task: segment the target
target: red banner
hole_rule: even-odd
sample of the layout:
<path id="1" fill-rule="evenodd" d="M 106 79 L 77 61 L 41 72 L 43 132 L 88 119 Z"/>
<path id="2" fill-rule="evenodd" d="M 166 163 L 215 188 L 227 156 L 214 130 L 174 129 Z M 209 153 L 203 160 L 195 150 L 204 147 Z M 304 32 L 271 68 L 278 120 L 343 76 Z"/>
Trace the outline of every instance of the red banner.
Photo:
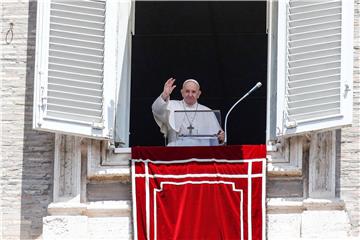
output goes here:
<path id="1" fill-rule="evenodd" d="M 132 147 L 133 212 L 134 222 L 134 239 L 253 239 L 265 239 L 265 165 L 266 149 L 265 145 L 245 145 L 241 146 L 195 147 Z"/>

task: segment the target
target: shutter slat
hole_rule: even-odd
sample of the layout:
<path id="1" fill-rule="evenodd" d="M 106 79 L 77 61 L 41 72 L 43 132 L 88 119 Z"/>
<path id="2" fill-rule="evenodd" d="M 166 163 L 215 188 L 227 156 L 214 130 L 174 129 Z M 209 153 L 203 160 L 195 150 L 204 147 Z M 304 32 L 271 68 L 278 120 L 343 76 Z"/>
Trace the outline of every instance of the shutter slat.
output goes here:
<path id="1" fill-rule="evenodd" d="M 48 90 L 48 98 L 54 97 L 58 98 L 62 98 L 74 100 L 85 101 L 95 103 L 102 103 L 102 98 L 94 96 L 84 95 L 86 94 L 82 94 L 76 93 L 78 94 L 64 92 L 57 90 Z"/>
<path id="2" fill-rule="evenodd" d="M 70 4 L 74 6 L 86 7 L 87 8 L 105 8 L 105 2 L 95 1 L 88 1 L 84 0 L 82 1 L 67 1 L 66 4 Z M 60 1 L 52 1 L 56 3 L 58 2 L 62 2 Z"/>
<path id="3" fill-rule="evenodd" d="M 304 12 L 293 13 L 289 15 L 289 20 L 296 20 L 309 18 L 323 15 L 321 16 L 332 14 L 336 14 L 341 13 L 341 8 L 339 7 L 330 7 L 332 8 L 320 9 L 312 11 Z"/>
<path id="4" fill-rule="evenodd" d="M 293 0 L 290 2 L 289 3 L 291 7 L 306 6 L 325 2 L 322 0 Z M 332 2 L 338 1 L 340 0 L 335 0 Z M 331 2 L 330 0 L 329 2 Z"/>
<path id="5" fill-rule="evenodd" d="M 341 47 L 341 42 L 339 41 L 332 41 L 334 42 L 330 42 L 314 44 L 302 47 L 292 47 L 289 51 L 290 54 L 295 54 L 300 53 L 304 54 L 310 52 L 325 50 L 330 48 L 334 48 Z"/>
<path id="6" fill-rule="evenodd" d="M 321 119 L 325 116 L 332 117 L 332 116 L 336 116 L 340 113 L 340 109 L 338 108 L 333 108 L 335 109 L 330 109 L 317 111 L 309 112 L 307 113 L 294 115 L 289 118 L 292 119 L 296 119 L 297 122 L 306 121 L 312 121 L 315 119 Z"/>
<path id="7" fill-rule="evenodd" d="M 316 11 L 321 10 L 337 7 L 339 7 L 341 6 L 341 2 L 339 1 L 322 1 L 311 4 L 302 6 L 296 6 L 290 7 L 290 13 L 307 13 Z"/>
<path id="8" fill-rule="evenodd" d="M 289 61 L 289 67 L 294 67 L 294 68 L 298 67 L 311 66 L 315 64 L 319 64 L 331 62 L 337 61 L 340 57 L 340 54 L 333 54 L 335 55 L 330 55 L 318 57 L 306 59 L 291 61 Z"/>
<path id="9" fill-rule="evenodd" d="M 102 77 L 87 75 L 86 74 L 72 73 L 65 71 L 57 70 L 53 69 L 48 73 L 49 77 L 56 77 L 61 78 L 70 79 L 87 82 L 91 82 L 96 83 L 103 84 Z"/>
<path id="10" fill-rule="evenodd" d="M 104 14 L 93 14 L 85 13 L 85 11 L 81 12 L 77 12 L 70 9 L 64 10 L 60 8 L 58 8 L 59 6 L 60 5 L 52 4 L 52 7 L 51 14 L 55 16 L 59 16 L 59 15 L 71 18 L 86 19 L 84 20 L 88 19 L 92 21 L 103 22 L 105 17 L 104 18 Z"/>
<path id="11" fill-rule="evenodd" d="M 289 27 L 289 32 L 292 34 L 317 30 L 321 30 L 330 28 L 336 26 L 341 26 L 341 19 L 332 19 L 332 21 L 323 22 L 317 23 L 305 24 L 307 25 L 301 24 L 297 24 L 291 27 Z"/>
<path id="12" fill-rule="evenodd" d="M 289 33 L 292 34 L 299 34 L 312 32 L 317 31 L 327 30 L 332 28 L 341 27 L 341 21 L 336 20 L 336 21 L 329 22 L 318 24 L 303 26 L 298 26 L 291 28 L 289 28 Z"/>
<path id="13" fill-rule="evenodd" d="M 292 20 L 294 21 L 289 21 L 289 26 L 292 27 L 300 25 L 307 25 L 324 22 L 328 22 L 328 21 L 336 19 L 337 20 L 341 20 L 341 15 L 340 13 L 337 13 L 333 14 L 329 14 L 321 16 L 316 16 L 302 19 Z"/>
<path id="14" fill-rule="evenodd" d="M 331 35 L 340 34 L 341 32 L 341 27 L 329 27 L 331 28 L 320 30 L 310 30 L 306 32 L 298 33 L 289 35 L 289 41 L 300 40 L 308 39 L 311 38 L 322 37 L 326 35 Z"/>
<path id="15" fill-rule="evenodd" d="M 48 115 L 45 117 L 43 118 L 53 119 L 63 121 L 74 121 L 81 122 L 84 124 L 90 124 L 93 122 L 100 122 L 102 121 L 102 117 L 97 117 L 93 116 L 85 115 L 78 114 L 65 112 L 50 110 L 48 110 L 47 113 Z"/>
<path id="16" fill-rule="evenodd" d="M 95 96 L 100 97 L 102 96 L 102 89 L 100 90 L 96 89 L 92 89 L 81 87 L 69 86 L 61 84 L 51 83 L 49 82 L 48 90 L 55 90 L 64 92 L 68 93 L 72 93 L 76 94 L 80 93 L 83 95 Z"/>
<path id="17" fill-rule="evenodd" d="M 71 64 L 69 65 L 74 66 L 87 69 L 102 69 L 103 67 L 103 62 L 97 62 L 82 60 L 76 60 L 68 58 L 54 56 L 50 58 L 49 57 L 49 62 L 54 63 L 62 64 L 66 65 Z"/>
<path id="18" fill-rule="evenodd" d="M 53 2 L 52 4 L 57 10 L 61 10 L 79 13 L 82 14 L 86 14 L 99 16 L 103 16 L 104 14 L 105 9 L 101 7 L 97 8 L 98 7 L 79 6 L 72 4 L 71 5 L 71 1 L 66 1 L 68 2 Z"/>
<path id="19" fill-rule="evenodd" d="M 88 109 L 84 108 L 66 105 L 54 104 L 48 102 L 48 110 L 51 111 L 55 111 L 59 112 L 75 114 L 94 117 L 101 117 L 101 110 L 92 109 Z"/>
<path id="20" fill-rule="evenodd" d="M 336 82 L 329 82 L 317 84 L 309 84 L 302 86 L 295 87 L 293 88 L 289 88 L 289 93 L 292 94 L 299 94 L 303 93 L 316 91 L 334 88 L 340 88 L 340 84 L 339 81 L 334 81 Z"/>
<path id="21" fill-rule="evenodd" d="M 96 28 L 89 26 L 81 26 L 73 24 L 68 24 L 60 22 L 58 23 L 55 21 L 53 21 L 51 27 L 52 25 L 54 29 L 64 30 L 68 30 L 74 32 L 81 33 L 85 33 L 95 35 L 99 35 L 103 36 L 104 34 L 104 29 L 100 28 Z"/>
<path id="22" fill-rule="evenodd" d="M 328 69 L 339 68 L 341 67 L 341 62 L 339 61 L 332 61 L 334 62 L 321 63 L 312 65 L 297 67 L 290 67 L 289 69 L 289 73 L 290 75 L 299 74 L 297 73 L 305 74 L 311 72 Z"/>
<path id="23" fill-rule="evenodd" d="M 102 32 L 101 35 L 97 35 L 85 33 L 79 33 L 74 31 L 68 30 L 61 30 L 54 28 L 52 28 L 53 24 L 50 28 L 50 31 L 53 36 L 59 36 L 67 38 L 82 40 L 88 41 L 86 40 L 91 39 L 93 40 L 91 42 L 101 43 L 104 41 Z"/>
<path id="24" fill-rule="evenodd" d="M 332 88 L 334 89 L 329 89 L 317 91 L 307 92 L 306 93 L 294 94 L 289 97 L 287 102 L 299 101 L 313 98 L 317 98 L 325 96 L 335 95 L 339 95 L 339 88 Z M 287 108 L 290 109 L 291 111 L 291 108 Z"/>
<path id="25" fill-rule="evenodd" d="M 88 40 L 73 39 L 73 38 L 57 36 L 58 35 L 52 35 L 50 39 L 50 43 L 61 43 L 79 47 L 83 46 L 85 47 L 97 49 L 103 49 L 104 47 L 102 42 L 100 42 Z"/>
<path id="26" fill-rule="evenodd" d="M 85 55 L 89 55 L 98 56 L 99 58 L 103 58 L 103 53 L 104 53 L 103 49 L 99 49 L 89 48 L 82 46 L 76 46 L 60 43 L 54 43 L 50 42 L 50 51 L 54 50 L 58 50 L 63 52 L 76 53 L 82 54 Z"/>
<path id="27" fill-rule="evenodd" d="M 52 77 L 50 75 L 49 79 L 49 83 L 60 84 L 64 84 L 68 86 L 83 87 L 87 88 L 94 89 L 102 90 L 102 84 L 98 83 L 84 81 L 71 79 L 62 78 Z"/>
<path id="28" fill-rule="evenodd" d="M 50 51 L 50 55 L 54 57 L 72 59 L 70 60 L 75 60 L 93 62 L 102 63 L 102 56 L 92 55 L 93 54 L 79 53 L 75 53 L 66 51 L 56 50 L 54 50 L 54 49 Z"/>
<path id="29" fill-rule="evenodd" d="M 65 17 L 61 16 L 51 16 L 50 20 L 51 22 L 52 23 L 57 24 L 70 25 L 75 27 L 84 28 L 88 28 L 98 30 L 100 30 L 104 28 L 104 26 L 103 22 L 94 21 L 88 20 L 82 20 L 74 18 Z"/>
<path id="30" fill-rule="evenodd" d="M 293 116 L 305 114 L 313 112 L 325 111 L 331 109 L 339 109 L 340 107 L 340 101 L 333 101 L 335 102 L 330 102 L 317 104 L 313 104 L 299 107 L 292 108 L 289 112 L 289 116 Z"/>
<path id="31" fill-rule="evenodd" d="M 289 61 L 292 61 L 309 59 L 327 56 L 328 55 L 339 55 L 341 52 L 341 48 L 339 47 L 334 47 L 336 48 L 331 48 L 323 50 L 309 51 L 309 52 L 293 54 L 289 55 L 288 56 Z"/>
<path id="32" fill-rule="evenodd" d="M 70 106 L 79 107 L 85 109 L 95 109 L 101 111 L 102 109 L 102 105 L 97 103 L 86 102 L 82 101 L 75 101 L 67 99 L 53 97 L 50 99 L 48 99 L 48 103 L 51 104 L 58 104 L 66 106 Z"/>
<path id="33" fill-rule="evenodd" d="M 78 51 L 83 51 L 88 49 L 89 50 L 89 54 L 99 52 L 103 52 L 103 47 L 105 47 L 98 44 L 97 44 L 82 42 L 71 40 L 62 39 L 58 37 L 54 38 L 51 38 L 50 41 L 50 45 L 52 46 L 56 45 L 58 46 L 62 46 L 69 47 L 78 48 Z"/>
<path id="34" fill-rule="evenodd" d="M 305 39 L 290 41 L 289 42 L 289 46 L 294 47 L 308 46 L 311 45 L 318 43 L 318 44 L 321 43 L 329 42 L 340 41 L 341 39 L 341 34 L 332 34 L 330 35 L 326 35 L 318 37 Z"/>
<path id="35" fill-rule="evenodd" d="M 326 102 L 336 102 L 339 97 L 341 97 L 337 94 L 334 95 L 324 96 L 321 97 L 308 99 L 295 101 L 289 102 L 288 104 L 291 109 L 293 108 L 302 107 L 300 106 L 305 106 L 313 104 L 318 104 Z"/>
<path id="36" fill-rule="evenodd" d="M 79 67 L 74 67 L 71 65 L 60 64 L 49 62 L 49 68 L 60 71 L 62 71 L 76 74 L 79 73 L 84 75 L 101 77 L 103 74 L 101 69 L 94 69 Z"/>
<path id="37" fill-rule="evenodd" d="M 329 69 L 321 70 L 305 73 L 293 74 L 288 76 L 290 82 L 293 80 L 303 80 L 311 78 L 316 78 L 323 77 L 329 75 L 340 74 L 341 70 L 340 68 L 336 68 L 332 69 Z"/>
<path id="38" fill-rule="evenodd" d="M 297 87 L 307 85 L 315 82 L 319 84 L 326 82 L 340 81 L 340 74 L 336 74 L 334 75 L 328 75 L 316 78 L 311 78 L 297 81 L 293 81 L 289 83 L 289 87 Z"/>

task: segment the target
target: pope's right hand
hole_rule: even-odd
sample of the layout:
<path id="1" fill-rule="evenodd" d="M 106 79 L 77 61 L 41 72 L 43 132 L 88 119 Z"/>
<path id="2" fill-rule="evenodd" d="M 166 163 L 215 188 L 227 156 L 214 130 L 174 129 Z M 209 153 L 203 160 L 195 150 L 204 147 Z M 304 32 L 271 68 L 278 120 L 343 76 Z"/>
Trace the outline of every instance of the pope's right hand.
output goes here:
<path id="1" fill-rule="evenodd" d="M 176 86 L 175 84 L 174 86 L 175 79 L 173 78 L 169 78 L 164 85 L 164 88 L 162 93 L 161 96 L 165 101 L 168 100 L 172 92 Z"/>

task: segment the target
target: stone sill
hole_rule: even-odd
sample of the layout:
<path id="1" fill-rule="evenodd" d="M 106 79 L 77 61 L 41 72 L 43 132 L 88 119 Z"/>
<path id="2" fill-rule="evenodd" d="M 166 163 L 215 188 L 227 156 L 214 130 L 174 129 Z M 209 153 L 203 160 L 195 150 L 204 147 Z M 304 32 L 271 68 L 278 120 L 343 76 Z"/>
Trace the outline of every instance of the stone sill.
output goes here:
<path id="1" fill-rule="evenodd" d="M 117 154 L 127 154 L 129 157 L 131 154 L 131 148 L 129 147 L 127 148 L 114 148 L 114 153 Z"/>
<path id="2" fill-rule="evenodd" d="M 51 215 L 82 215 L 90 217 L 114 217 L 129 216 L 131 213 L 131 201 L 103 201 L 84 203 L 78 203 L 69 201 L 67 202 L 61 202 L 51 203 L 48 207 L 48 213 Z M 317 199 L 285 198 L 267 198 L 267 214 L 300 213 L 304 211 L 318 211 L 325 210 L 323 211 L 336 210 L 344 210 L 344 201 L 340 199 Z"/>
<path id="3" fill-rule="evenodd" d="M 305 199 L 299 198 L 267 198 L 267 214 L 292 213 L 300 213 L 304 211 L 319 211 L 340 210 L 344 210 L 345 205 L 343 200 L 339 199 L 313 199 L 309 198 Z"/>
<path id="4" fill-rule="evenodd" d="M 69 201 L 70 202 L 63 202 L 51 203 L 48 207 L 48 211 L 49 215 L 64 215 L 77 216 L 81 215 L 91 217 L 126 217 L 130 216 L 131 212 L 131 201 L 104 201 L 84 203 L 77 203 Z"/>
<path id="5" fill-rule="evenodd" d="M 276 164 L 276 165 L 272 163 L 267 163 L 267 176 L 270 177 L 298 177 L 302 176 L 302 169 L 294 166 L 282 164 Z"/>
<path id="6" fill-rule="evenodd" d="M 130 167 L 112 167 L 98 166 L 97 168 L 89 173 L 88 174 L 88 179 L 91 180 L 118 180 L 122 182 L 129 182 L 130 180 Z"/>
<path id="7" fill-rule="evenodd" d="M 109 176 L 118 174 L 123 175 L 127 175 L 131 173 L 123 170 L 118 173 L 114 170 L 112 175 L 111 171 L 111 167 L 121 166 L 125 168 L 124 164 L 127 164 L 131 158 L 131 148 L 114 148 L 111 157 L 107 158 L 103 161 L 101 165 L 104 170 L 97 173 L 100 176 L 105 176 L 109 175 Z M 277 163 L 267 162 L 267 177 L 297 177 L 302 176 L 302 169 L 298 166 L 294 166 L 290 164 L 285 162 L 281 162 Z M 276 148 L 270 149 L 270 151 L 276 151 Z M 269 153 L 269 145 L 267 149 Z M 269 155 L 267 157 L 269 160 Z M 105 168 L 108 167 L 108 170 Z"/>

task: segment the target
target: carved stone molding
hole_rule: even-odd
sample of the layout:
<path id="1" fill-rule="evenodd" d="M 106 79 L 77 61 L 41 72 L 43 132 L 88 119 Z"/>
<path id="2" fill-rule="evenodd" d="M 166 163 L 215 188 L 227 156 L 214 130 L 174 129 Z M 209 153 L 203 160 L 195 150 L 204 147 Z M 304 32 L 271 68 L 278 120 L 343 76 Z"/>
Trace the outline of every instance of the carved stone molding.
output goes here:
<path id="1" fill-rule="evenodd" d="M 267 169 L 268 173 L 266 174 L 270 177 L 279 177 L 283 176 L 288 177 L 297 177 L 302 176 L 302 166 L 303 156 L 304 136 L 296 136 L 289 138 L 285 139 L 282 145 L 278 147 L 278 151 L 269 151 L 267 156 L 268 160 Z"/>
<path id="2" fill-rule="evenodd" d="M 82 138 L 78 137 L 56 134 L 55 139 L 55 145 L 54 168 L 54 187 L 53 196 L 54 202 L 80 202 L 81 188 L 81 139 Z"/>
<path id="3" fill-rule="evenodd" d="M 119 180 L 123 182 L 130 182 L 130 167 L 131 149 L 126 147 L 121 153 L 114 153 L 112 149 L 108 149 L 105 142 L 97 140 L 90 140 L 90 139 L 83 143 L 87 145 L 87 178 L 93 180 Z"/>
<path id="4" fill-rule="evenodd" d="M 312 134 L 309 152 L 309 197 L 314 198 L 330 198 L 330 199 L 335 197 L 335 172 L 336 150 L 336 133 L 334 129 L 333 131 L 321 132 Z"/>

